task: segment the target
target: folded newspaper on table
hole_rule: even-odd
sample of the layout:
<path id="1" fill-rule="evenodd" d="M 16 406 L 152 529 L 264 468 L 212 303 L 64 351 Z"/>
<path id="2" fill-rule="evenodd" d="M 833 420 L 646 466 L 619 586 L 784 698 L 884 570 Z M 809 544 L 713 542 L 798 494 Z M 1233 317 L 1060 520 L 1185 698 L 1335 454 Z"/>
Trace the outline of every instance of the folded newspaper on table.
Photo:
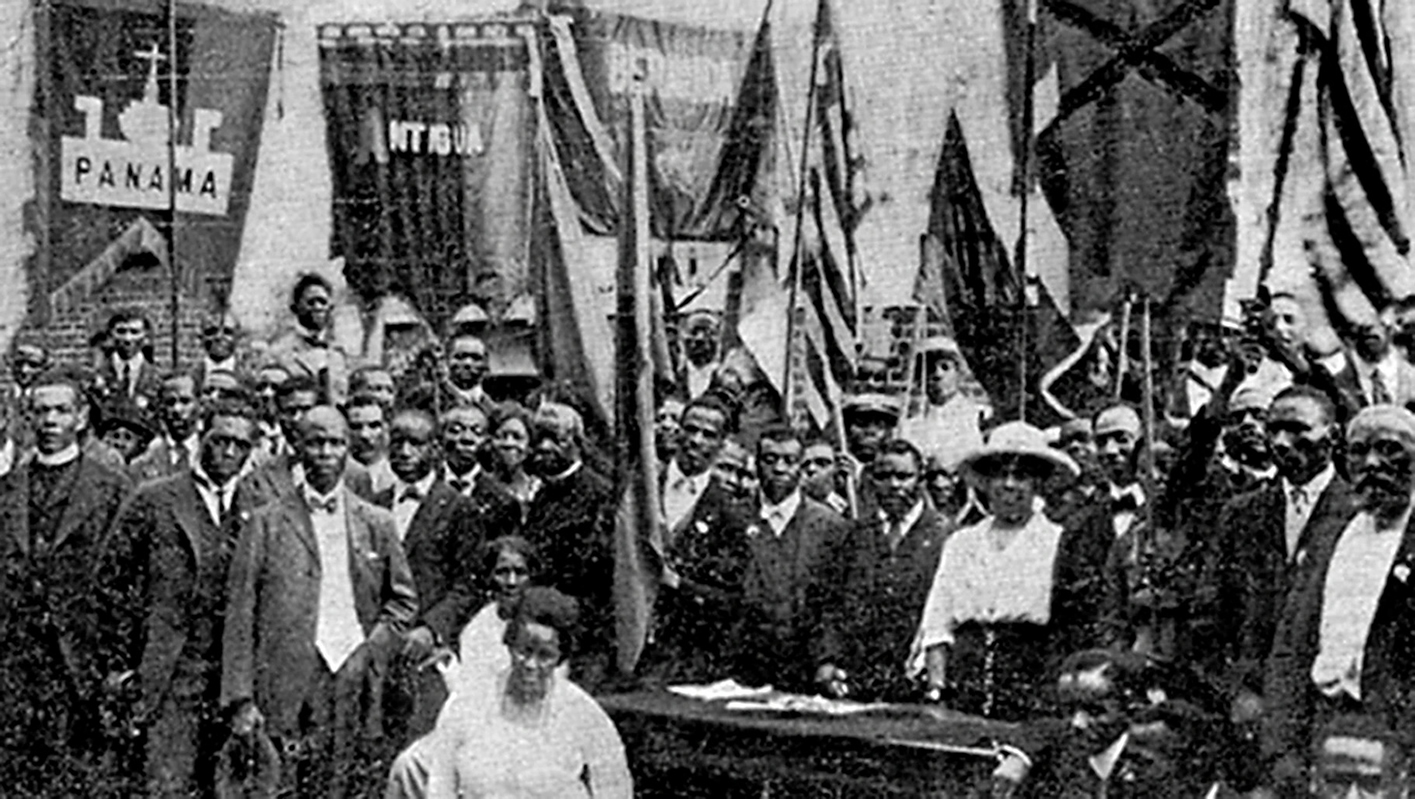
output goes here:
<path id="1" fill-rule="evenodd" d="M 726 701 L 746 699 L 758 699 L 772 695 L 775 691 L 770 685 L 757 687 L 744 686 L 732 679 L 725 679 L 706 685 L 686 685 L 668 686 L 667 691 L 680 696 L 701 701 Z"/>
<path id="2" fill-rule="evenodd" d="M 677 695 L 696 700 L 724 702 L 727 710 L 762 711 L 839 716 L 856 714 L 893 707 L 884 703 L 865 703 L 781 692 L 769 686 L 753 687 L 745 686 L 730 678 L 705 685 L 685 685 L 669 686 L 667 690 Z"/>
<path id="3" fill-rule="evenodd" d="M 729 710 L 769 711 L 774 712 L 837 716 L 852 715 L 887 709 L 893 706 L 887 703 L 863 703 L 854 701 L 833 699 L 819 696 L 775 692 L 760 699 L 747 699 L 728 701 L 725 707 Z"/>

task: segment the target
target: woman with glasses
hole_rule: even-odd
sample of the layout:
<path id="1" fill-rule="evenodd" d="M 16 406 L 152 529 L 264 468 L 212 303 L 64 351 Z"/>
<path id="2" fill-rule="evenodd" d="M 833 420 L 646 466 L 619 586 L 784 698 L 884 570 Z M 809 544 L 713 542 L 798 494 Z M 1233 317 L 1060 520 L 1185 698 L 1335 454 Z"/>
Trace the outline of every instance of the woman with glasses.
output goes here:
<path id="1" fill-rule="evenodd" d="M 960 710 L 994 718 L 1017 720 L 1045 712 L 1044 696 L 1059 653 L 1052 652 L 1057 635 L 1053 597 L 1065 559 L 1060 557 L 1062 529 L 1042 514 L 1038 494 L 1045 481 L 1059 470 L 1078 475 L 1079 469 L 1068 456 L 1047 446 L 1043 431 L 1018 421 L 994 429 L 987 443 L 966 456 L 960 465 L 978 480 L 988 498 L 991 513 L 978 523 L 957 531 L 945 542 L 910 655 L 909 672 L 926 680 L 928 697 Z"/>

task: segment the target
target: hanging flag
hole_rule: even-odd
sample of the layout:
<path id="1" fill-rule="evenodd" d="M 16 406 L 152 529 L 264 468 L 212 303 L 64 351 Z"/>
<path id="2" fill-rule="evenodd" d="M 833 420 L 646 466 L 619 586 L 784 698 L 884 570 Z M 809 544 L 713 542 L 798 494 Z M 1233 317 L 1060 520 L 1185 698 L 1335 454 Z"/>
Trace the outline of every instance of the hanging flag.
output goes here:
<path id="1" fill-rule="evenodd" d="M 1234 219 L 1224 194 L 1234 110 L 1230 101 L 1233 0 L 1150 0 L 1144 3 L 1114 3 L 1103 0 L 1041 0 L 1038 25 L 1046 56 L 1037 65 L 1056 64 L 1060 96 L 1054 115 L 1038 115 L 1037 163 L 1044 191 L 1070 244 L 1071 305 L 1073 312 L 1110 312 L 1127 292 L 1150 297 L 1159 311 L 1184 309 L 1206 317 L 1217 316 L 1224 284 L 1233 266 Z"/>
<path id="2" fill-rule="evenodd" d="M 988 393 L 1001 419 L 1019 418 L 1024 389 L 1028 395 L 1027 421 L 1044 426 L 1058 420 L 1053 408 L 1042 403 L 1038 389 L 1042 376 L 1076 347 L 1076 337 L 1043 284 L 1029 286 L 1011 260 L 991 220 L 975 175 L 968 145 L 958 116 L 950 111 L 932 193 L 930 218 L 924 255 L 915 284 L 915 299 L 939 318 L 948 320 L 970 369 Z M 1028 288 L 1037 296 L 1029 301 Z"/>
<path id="3" fill-rule="evenodd" d="M 621 499 L 615 519 L 615 573 L 614 582 L 617 666 L 621 674 L 631 674 L 647 640 L 660 573 L 662 545 L 653 419 L 655 378 L 660 367 L 655 358 L 652 287 L 653 262 L 650 235 L 648 151 L 645 128 L 645 96 L 640 88 L 630 87 L 625 150 L 626 175 L 620 219 L 616 328 L 616 396 L 617 484 Z"/>
<path id="4" fill-rule="evenodd" d="M 34 110 L 50 134 L 45 162 L 54 170 L 41 180 L 40 225 L 35 297 L 42 315 L 50 297 L 66 309 L 73 308 L 134 258 L 145 263 L 166 263 L 168 241 L 175 238 L 176 262 L 188 286 L 229 281 L 237 257 L 255 169 L 276 29 L 273 15 L 243 14 L 187 4 L 176 5 L 175 40 L 168 29 L 168 4 L 159 0 L 58 0 L 47 5 L 47 62 L 38 68 L 47 77 Z M 169 127 L 176 144 L 169 153 Z"/>
<path id="5" fill-rule="evenodd" d="M 860 165 L 852 150 L 853 122 L 846 103 L 844 75 L 838 36 L 834 26 L 829 0 L 820 0 L 814 30 L 815 76 L 808 105 L 811 110 L 798 203 L 798 244 L 793 255 L 790 276 L 798 290 L 796 313 L 800 319 L 803 378 L 796 384 L 789 385 L 785 395 L 801 401 L 819 426 L 828 427 L 841 406 L 843 391 L 852 381 L 857 361 L 858 324 L 857 295 L 861 285 L 855 231 L 864 208 L 856 202 L 856 175 Z"/>

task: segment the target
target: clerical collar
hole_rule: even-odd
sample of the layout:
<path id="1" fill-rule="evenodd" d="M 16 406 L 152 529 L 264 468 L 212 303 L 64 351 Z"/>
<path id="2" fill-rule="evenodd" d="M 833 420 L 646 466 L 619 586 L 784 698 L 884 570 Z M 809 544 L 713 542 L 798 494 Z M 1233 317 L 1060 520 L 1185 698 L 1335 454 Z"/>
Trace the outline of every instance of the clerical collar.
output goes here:
<path id="1" fill-rule="evenodd" d="M 46 454 L 37 450 L 34 457 L 37 464 L 52 468 L 66 465 L 77 459 L 81 452 L 78 443 L 73 443 L 63 449 L 53 454 Z"/>
<path id="2" fill-rule="evenodd" d="M 557 483 L 567 479 L 580 470 L 583 465 L 582 461 L 577 460 L 572 465 L 562 472 L 558 474 L 544 477 L 543 480 L 548 483 Z"/>

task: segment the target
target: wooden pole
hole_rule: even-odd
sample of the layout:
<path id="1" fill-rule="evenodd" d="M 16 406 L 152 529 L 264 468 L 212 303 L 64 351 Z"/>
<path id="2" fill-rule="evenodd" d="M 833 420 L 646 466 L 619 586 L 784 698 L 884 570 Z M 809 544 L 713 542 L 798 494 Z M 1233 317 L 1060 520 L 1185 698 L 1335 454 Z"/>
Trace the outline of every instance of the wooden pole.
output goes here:
<path id="1" fill-rule="evenodd" d="M 1024 82 L 1021 142 L 1018 171 L 1020 180 L 1014 182 L 1014 190 L 1020 191 L 1019 214 L 1020 222 L 1014 257 L 1020 282 L 1019 311 L 1017 322 L 1017 365 L 1019 380 L 1019 420 L 1026 422 L 1028 407 L 1028 328 L 1030 320 L 1028 295 L 1029 263 L 1027 242 L 1030 217 L 1030 177 L 1034 108 L 1032 85 L 1035 79 L 1035 54 L 1036 8 L 1029 0 L 1024 62 Z"/>
<path id="2" fill-rule="evenodd" d="M 1115 385 L 1113 391 L 1113 400 L 1118 402 L 1122 399 L 1124 384 L 1124 378 L 1129 369 L 1128 342 L 1132 321 L 1132 315 L 1134 303 L 1133 297 L 1127 292 L 1122 302 L 1122 312 L 1116 360 L 1116 366 Z"/>
<path id="3" fill-rule="evenodd" d="M 816 84 L 819 75 L 820 37 L 816 31 L 813 39 L 807 101 L 801 141 L 801 150 L 798 162 L 798 190 L 796 198 L 795 227 L 790 265 L 791 273 L 791 285 L 788 299 L 785 368 L 782 382 L 783 418 L 791 421 L 795 396 L 792 378 L 797 322 L 797 306 L 801 285 L 803 237 L 808 180 L 809 150 L 816 97 Z"/>
<path id="4" fill-rule="evenodd" d="M 176 0 L 167 0 L 167 26 L 169 75 L 168 80 L 169 93 L 167 109 L 168 127 L 167 158 L 167 191 L 169 224 L 166 249 L 169 283 L 171 364 L 173 371 L 178 368 L 180 356 L 180 279 L 176 244 L 178 221 L 177 194 L 177 138 L 179 130 L 178 105 L 178 48 Z"/>

